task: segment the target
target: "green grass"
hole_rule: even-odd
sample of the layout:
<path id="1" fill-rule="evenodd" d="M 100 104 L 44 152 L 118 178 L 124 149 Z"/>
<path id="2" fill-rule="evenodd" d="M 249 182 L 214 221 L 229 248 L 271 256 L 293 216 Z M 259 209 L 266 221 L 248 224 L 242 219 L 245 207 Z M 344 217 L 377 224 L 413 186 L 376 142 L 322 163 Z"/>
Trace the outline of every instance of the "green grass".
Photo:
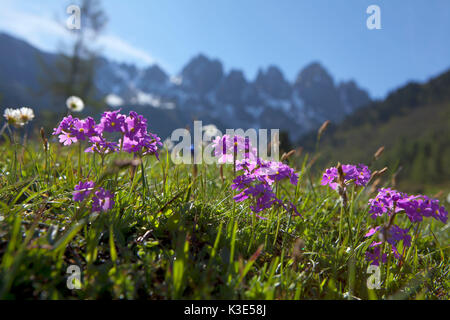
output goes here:
<path id="1" fill-rule="evenodd" d="M 252 215 L 247 202 L 235 204 L 230 186 L 233 175 L 232 165 L 224 168 L 225 181 L 221 179 L 217 165 L 200 165 L 195 180 L 191 165 L 174 165 L 165 151 L 160 154 L 160 162 L 151 156 L 144 159 L 145 177 L 141 173 L 141 167 L 116 163 L 118 159 L 132 159 L 128 154 L 107 156 L 102 168 L 100 157 L 83 153 L 79 163 L 78 146 L 64 147 L 52 142 L 47 154 L 37 139 L 17 148 L 17 157 L 13 156 L 15 148 L 6 137 L 0 147 L 0 299 L 11 299 L 257 299 L 449 299 L 449 227 L 433 220 L 423 222 L 404 263 L 400 267 L 393 259 L 381 268 L 381 289 L 367 289 L 368 265 L 364 253 L 372 240 L 363 238 L 369 227 L 380 223 L 369 218 L 367 200 L 374 195 L 370 187 L 354 189 L 347 211 L 343 210 L 339 195 L 327 187 L 320 186 L 320 176 L 313 176 L 307 160 L 289 159 L 301 178 L 296 188 L 288 183 L 279 185 L 278 193 L 296 204 L 302 217 L 290 216 L 279 207 L 264 213 L 268 220 L 261 220 Z M 72 202 L 72 190 L 79 180 L 88 178 L 115 194 L 115 207 L 107 213 L 91 214 L 89 204 Z M 79 265 L 82 273 L 82 289 L 69 291 L 66 284 L 69 275 L 65 272 L 70 265 Z M 398 226 L 409 227 L 410 221 L 399 216 Z"/>

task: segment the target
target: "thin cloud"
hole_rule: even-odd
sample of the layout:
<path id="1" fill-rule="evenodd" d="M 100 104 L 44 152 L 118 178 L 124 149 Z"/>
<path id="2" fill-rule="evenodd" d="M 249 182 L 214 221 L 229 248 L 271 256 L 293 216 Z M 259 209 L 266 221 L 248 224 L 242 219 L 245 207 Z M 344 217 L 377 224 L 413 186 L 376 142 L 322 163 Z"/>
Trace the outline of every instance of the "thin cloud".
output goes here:
<path id="1" fill-rule="evenodd" d="M 60 38 L 70 36 L 68 31 L 55 21 L 48 18 L 23 12 L 19 12 L 7 7 L 0 10 L 0 29 L 25 39 L 33 45 L 43 50 L 50 51 L 54 51 L 56 47 L 56 43 Z"/>
<path id="2" fill-rule="evenodd" d="M 157 62 L 153 57 L 146 52 L 138 48 L 131 45 L 122 39 L 113 35 L 100 35 L 97 41 L 99 45 L 103 47 L 107 50 L 111 50 L 119 56 L 131 56 L 137 59 L 142 61 L 147 64 L 152 64 Z"/>
<path id="3" fill-rule="evenodd" d="M 19 11 L 9 2 L 6 6 L 2 6 L 2 10 L 0 10 L 0 30 L 8 32 L 25 40 L 41 50 L 54 52 L 62 40 L 73 39 L 73 35 L 64 25 L 65 21 L 60 22 L 48 16 L 40 15 Z M 111 59 L 122 61 L 132 62 L 142 66 L 158 63 L 162 68 L 166 65 L 145 51 L 114 35 L 108 34 L 101 34 L 96 38 L 95 45 L 101 49 L 101 54 Z"/>

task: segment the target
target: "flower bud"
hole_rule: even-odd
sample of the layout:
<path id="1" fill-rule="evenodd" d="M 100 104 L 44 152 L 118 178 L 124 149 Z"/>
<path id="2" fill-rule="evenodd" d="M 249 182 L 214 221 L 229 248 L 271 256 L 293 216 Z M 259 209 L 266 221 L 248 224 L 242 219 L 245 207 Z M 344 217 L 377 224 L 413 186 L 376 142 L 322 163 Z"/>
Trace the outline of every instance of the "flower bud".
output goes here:
<path id="1" fill-rule="evenodd" d="M 379 158 L 382 154 L 385 148 L 386 147 L 382 146 L 375 152 L 374 157 L 374 159 L 376 160 L 380 159 Z"/>
<path id="2" fill-rule="evenodd" d="M 326 120 L 321 126 L 318 131 L 318 137 L 320 138 L 321 136 L 325 131 L 330 123 L 330 120 Z"/>

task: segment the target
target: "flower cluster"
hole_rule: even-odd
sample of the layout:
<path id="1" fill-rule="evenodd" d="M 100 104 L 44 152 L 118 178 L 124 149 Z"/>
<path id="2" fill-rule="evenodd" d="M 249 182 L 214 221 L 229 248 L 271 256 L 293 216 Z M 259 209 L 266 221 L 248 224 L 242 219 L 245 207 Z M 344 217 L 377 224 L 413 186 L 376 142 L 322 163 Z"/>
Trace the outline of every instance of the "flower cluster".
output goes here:
<path id="1" fill-rule="evenodd" d="M 373 219 L 383 216 L 385 214 L 390 214 L 394 212 L 397 212 L 401 210 L 398 206 L 394 209 L 394 204 L 396 204 L 398 200 L 405 198 L 406 194 L 401 193 L 395 190 L 388 188 L 383 188 L 378 190 L 379 191 L 378 195 L 374 198 L 369 200 L 369 207 L 370 205 L 369 213 Z"/>
<path id="2" fill-rule="evenodd" d="M 369 246 L 369 251 L 366 251 L 365 256 L 366 254 L 366 260 L 371 261 L 371 264 L 374 265 L 379 266 L 381 260 L 382 263 L 386 263 L 387 259 L 387 255 L 386 253 L 382 253 L 381 246 L 382 242 L 377 242 L 373 241 Z"/>
<path id="3" fill-rule="evenodd" d="M 70 145 L 79 141 L 89 139 L 98 135 L 99 134 L 98 129 L 95 122 L 93 118 L 89 117 L 85 119 L 81 120 L 77 118 L 73 118 L 70 114 L 62 120 L 57 128 L 54 128 L 53 135 L 58 135 L 59 141 L 61 143 L 64 145 Z"/>
<path id="4" fill-rule="evenodd" d="M 92 198 L 92 212 L 105 212 L 111 210 L 114 205 L 114 195 L 110 192 L 100 187 L 96 189 Z M 75 186 L 73 194 L 73 200 L 77 202 L 81 202 L 90 196 L 91 192 L 95 189 L 95 183 L 92 181 L 85 182 L 80 182 Z"/>
<path id="5" fill-rule="evenodd" d="M 389 188 L 381 188 L 375 198 L 369 200 L 369 213 L 373 219 L 386 215 L 389 217 L 389 223 L 385 226 L 378 226 L 369 230 L 369 232 L 364 236 L 369 237 L 377 234 L 382 241 L 378 242 L 375 241 L 370 245 L 369 250 L 366 254 L 366 259 L 372 262 L 370 264 L 378 265 L 380 260 L 385 263 L 387 255 L 381 253 L 381 245 L 385 241 L 390 244 L 393 255 L 397 259 L 401 259 L 402 255 L 398 253 L 397 246 L 401 240 L 404 248 L 411 246 L 411 237 L 408 233 L 409 229 L 403 229 L 393 223 L 396 215 L 404 213 L 409 220 L 413 223 L 421 222 L 425 217 L 432 217 L 446 224 L 449 215 L 444 206 L 440 206 L 439 200 L 430 198 L 424 195 L 415 195 L 411 196 Z"/>
<path id="6" fill-rule="evenodd" d="M 369 251 L 366 252 L 366 259 L 374 265 L 379 265 L 380 258 L 383 263 L 386 263 L 387 254 L 385 253 L 382 254 L 382 245 L 385 241 L 391 246 L 391 250 L 394 255 L 395 259 L 401 259 L 402 255 L 400 255 L 397 249 L 398 244 L 401 240 L 403 244 L 403 248 L 410 247 L 411 245 L 411 237 L 408 233 L 409 229 L 403 229 L 394 224 L 389 227 L 379 226 L 375 228 L 370 229 L 368 233 L 364 237 L 369 237 L 379 232 L 379 238 L 384 241 L 375 242 L 377 241 L 373 241 L 369 247 Z"/>
<path id="7" fill-rule="evenodd" d="M 162 145 L 158 136 L 147 131 L 147 120 L 142 116 L 131 110 L 128 116 L 121 114 L 119 109 L 115 111 L 108 111 L 103 113 L 101 118 L 100 123 L 96 124 L 95 120 L 90 117 L 81 120 L 70 115 L 64 118 L 60 123 L 58 127 L 54 129 L 53 135 L 58 135 L 59 141 L 65 145 L 70 145 L 79 141 L 88 140 L 90 145 L 84 152 L 96 152 L 102 154 L 106 154 L 112 152 L 117 152 L 122 150 L 129 153 L 134 153 L 142 155 L 151 154 L 155 154 L 158 158 L 158 145 Z M 115 132 L 120 133 L 122 137 L 117 141 L 111 141 L 107 140 L 105 133 L 113 133 Z"/>
<path id="8" fill-rule="evenodd" d="M 23 127 L 25 125 L 29 122 L 34 119 L 35 115 L 32 109 L 25 107 L 21 107 L 23 108 L 15 109 L 9 108 L 5 109 L 4 114 L 4 116 L 8 123 L 9 124 L 17 128 Z"/>
<path id="9" fill-rule="evenodd" d="M 343 173 L 344 183 L 347 184 L 353 181 L 355 185 L 362 186 L 366 186 L 369 181 L 371 176 L 371 172 L 366 165 L 362 164 L 356 165 L 352 165 L 348 164 L 346 165 L 342 165 L 342 169 Z M 322 186 L 329 185 L 335 191 L 338 187 L 339 183 L 337 182 L 339 175 L 337 167 L 332 167 L 325 170 L 323 175 L 321 183 Z"/>
<path id="10" fill-rule="evenodd" d="M 233 198 L 236 202 L 241 202 L 247 199 L 252 199 L 251 210 L 260 218 L 265 219 L 258 214 L 265 209 L 271 208 L 275 204 L 280 205 L 288 211 L 294 211 L 298 216 L 299 214 L 295 206 L 291 203 L 286 204 L 280 199 L 276 195 L 273 191 L 272 186 L 275 183 L 288 178 L 291 184 L 296 185 L 298 181 L 298 176 L 293 169 L 284 163 L 272 161 L 266 161 L 256 157 L 254 160 L 249 157 L 239 161 L 237 161 L 236 170 L 242 173 L 233 180 L 232 189 L 241 192 Z M 251 146 L 248 144 L 246 150 L 251 150 Z M 241 141 L 238 137 L 237 141 Z"/>
<path id="11" fill-rule="evenodd" d="M 250 178 L 264 183 L 270 186 L 275 182 L 288 178 L 290 180 L 291 184 L 296 185 L 298 181 L 298 175 L 288 165 L 281 162 L 271 161 L 266 161 L 260 158 L 256 158 L 255 160 L 247 159 L 242 160 L 237 162 L 237 170 L 239 171 L 243 170 L 243 175 L 241 176 L 244 180 Z"/>
<path id="12" fill-rule="evenodd" d="M 369 205 L 370 207 L 369 212 L 372 218 L 380 217 L 384 214 L 392 215 L 393 213 L 404 212 L 411 222 L 420 222 L 427 217 L 432 217 L 444 223 L 447 223 L 448 214 L 444 206 L 440 206 L 439 200 L 430 198 L 424 195 L 410 195 L 393 190 L 389 188 L 381 188 L 376 197 L 369 200 Z"/>
<path id="13" fill-rule="evenodd" d="M 222 137 L 218 136 L 213 140 L 214 155 L 217 159 L 219 164 L 233 163 L 237 160 L 245 159 L 249 159 L 255 161 L 257 157 L 257 152 L 256 148 L 252 147 L 249 138 L 245 138 L 238 135 L 231 136 L 229 135 L 223 135 Z"/>

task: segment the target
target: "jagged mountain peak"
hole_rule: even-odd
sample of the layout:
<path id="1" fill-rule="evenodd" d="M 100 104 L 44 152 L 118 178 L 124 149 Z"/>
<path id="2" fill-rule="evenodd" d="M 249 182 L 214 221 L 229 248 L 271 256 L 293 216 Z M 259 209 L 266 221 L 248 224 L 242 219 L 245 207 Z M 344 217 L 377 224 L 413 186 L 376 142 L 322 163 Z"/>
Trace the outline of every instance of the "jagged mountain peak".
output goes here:
<path id="1" fill-rule="evenodd" d="M 368 92 L 358 87 L 354 80 L 350 80 L 348 81 L 344 81 L 340 82 L 337 88 L 339 92 L 340 99 L 344 108 L 344 111 L 348 114 L 352 113 L 353 111 L 362 106 L 364 106 L 371 102 L 370 96 L 369 96 Z"/>
<path id="2" fill-rule="evenodd" d="M 357 88 L 354 82 L 350 81 L 336 85 L 333 78 L 324 66 L 317 62 L 313 62 L 305 67 L 299 74 L 294 84 L 294 89 L 310 111 L 316 113 L 316 117 L 323 120 L 330 119 L 335 121 L 339 121 L 344 118 L 347 114 L 370 101 L 368 94 L 364 90 Z"/>
<path id="3" fill-rule="evenodd" d="M 216 87 L 223 77 L 224 73 L 222 64 L 219 60 L 215 59 L 211 59 L 202 54 L 199 54 L 190 60 L 190 62 L 183 68 L 181 73 L 183 81 L 183 87 L 189 89 L 193 90 L 202 95 L 207 93 L 211 90 Z"/>
<path id="4" fill-rule="evenodd" d="M 225 103 L 233 104 L 238 105 L 242 103 L 242 100 L 244 91 L 248 85 L 248 83 L 242 71 L 240 70 L 232 69 L 224 78 L 217 89 L 217 98 L 221 101 Z"/>
<path id="5" fill-rule="evenodd" d="M 275 98 L 282 99 L 288 98 L 291 94 L 291 86 L 284 76 L 282 72 L 278 67 L 272 65 L 267 68 L 266 72 L 265 70 L 260 69 L 257 76 L 255 80 L 255 84 L 257 88 L 263 91 L 271 96 Z"/>
<path id="6" fill-rule="evenodd" d="M 142 90 L 151 92 L 152 90 L 159 89 L 167 85 L 169 80 L 169 76 L 165 72 L 165 71 L 156 64 L 154 64 L 143 70 L 140 77 L 138 84 L 138 88 Z"/>
<path id="7" fill-rule="evenodd" d="M 306 87 L 314 85 L 326 86 L 333 87 L 334 85 L 334 81 L 332 77 L 324 66 L 318 62 L 312 62 L 301 70 L 296 79 L 295 84 L 298 86 Z"/>
<path id="8" fill-rule="evenodd" d="M 242 83 L 247 83 L 247 81 L 244 74 L 241 70 L 235 69 L 231 69 L 224 79 L 226 79 L 230 81 L 238 81 Z"/>
<path id="9" fill-rule="evenodd" d="M 154 64 L 144 69 L 144 74 L 154 74 L 161 77 L 162 78 L 167 79 L 168 77 L 168 76 L 164 70 L 157 64 Z"/>
<path id="10" fill-rule="evenodd" d="M 99 97 L 104 97 L 110 107 L 140 108 L 140 112 L 149 116 L 156 113 L 163 135 L 174 129 L 173 124 L 185 126 L 194 118 L 214 123 L 224 128 L 261 128 L 278 127 L 289 132 L 293 138 L 319 125 L 324 120 L 338 121 L 361 105 L 371 100 L 366 91 L 360 89 L 354 81 L 342 82 L 336 85 L 329 72 L 318 62 L 311 63 L 302 70 L 293 84 L 287 81 L 279 68 L 273 65 L 259 71 L 257 77 L 252 81 L 248 81 L 241 70 L 233 69 L 225 73 L 222 63 L 218 60 L 199 54 L 189 61 L 178 76 L 170 77 L 159 65 L 152 65 L 146 68 L 138 68 L 132 64 L 115 62 L 99 56 L 96 66 L 94 81 Z M 25 42 L 0 33 L 0 51 L 5 54 L 0 57 L 0 74 L 10 74 L 8 81 L 0 81 L 0 92 L 5 93 L 2 103 L 33 105 L 37 110 L 51 107 L 49 102 L 33 98 L 23 99 L 29 96 L 25 89 L 39 87 L 39 64 L 36 56 L 41 55 L 51 65 L 56 55 L 41 52 Z"/>

